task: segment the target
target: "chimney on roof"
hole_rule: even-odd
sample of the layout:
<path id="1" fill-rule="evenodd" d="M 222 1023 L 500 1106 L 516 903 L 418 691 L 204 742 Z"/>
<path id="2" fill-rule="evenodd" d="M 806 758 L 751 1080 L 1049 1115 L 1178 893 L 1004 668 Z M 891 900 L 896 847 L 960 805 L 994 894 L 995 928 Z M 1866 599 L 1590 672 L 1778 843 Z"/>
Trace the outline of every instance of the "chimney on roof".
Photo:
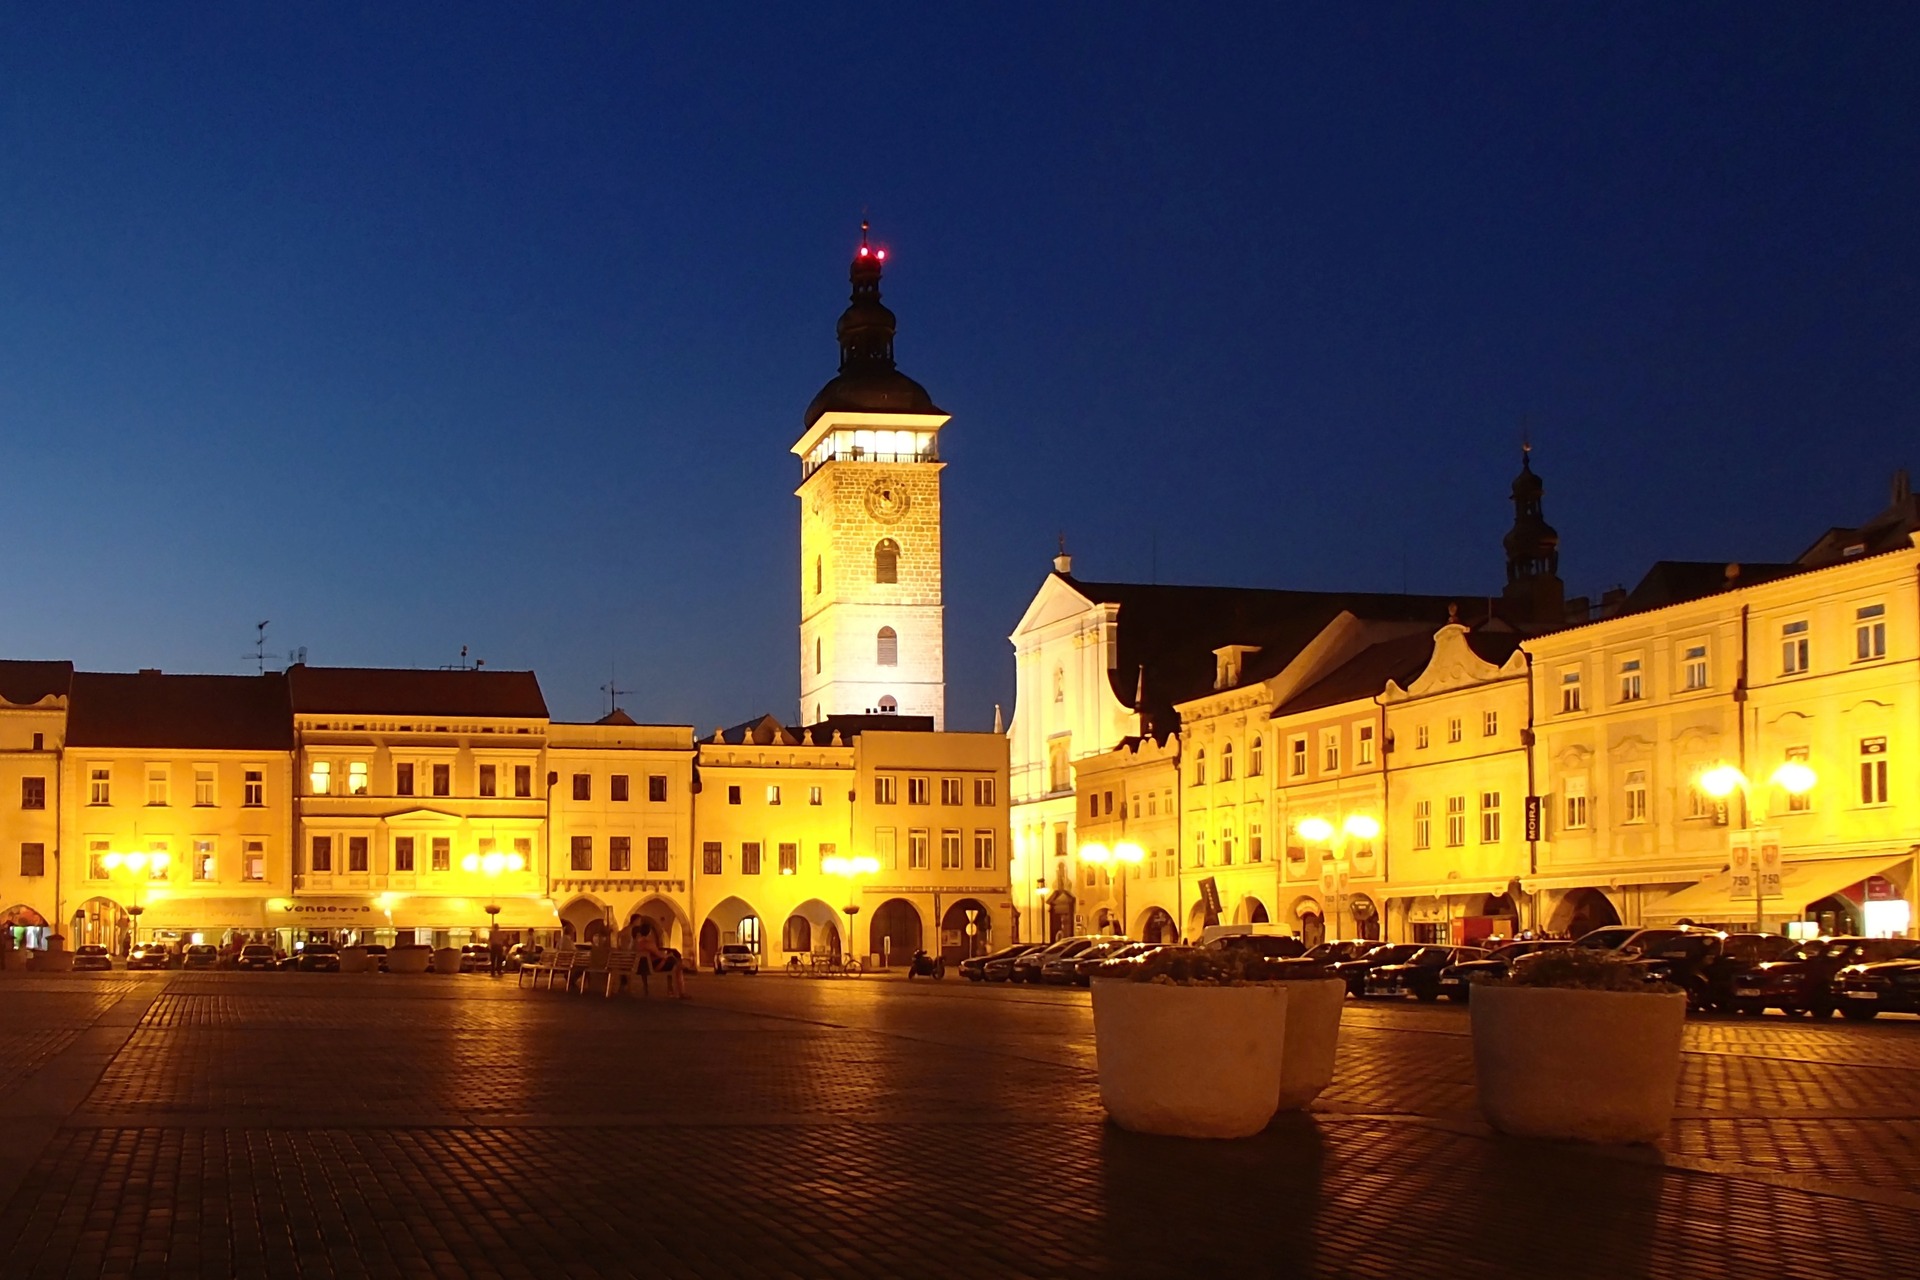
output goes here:
<path id="1" fill-rule="evenodd" d="M 1626 589 L 1622 586 L 1616 585 L 1603 591 L 1600 602 L 1601 611 L 1603 616 L 1610 616 L 1626 598 Z"/>
<path id="2" fill-rule="evenodd" d="M 1904 467 L 1895 471 L 1892 483 L 1892 503 L 1896 506 L 1902 505 L 1910 500 L 1912 492 L 1909 473 Z"/>
<path id="3" fill-rule="evenodd" d="M 1731 590 L 1737 586 L 1741 571 L 1741 567 L 1737 562 L 1727 564 L 1724 571 L 1724 578 L 1723 589 Z"/>

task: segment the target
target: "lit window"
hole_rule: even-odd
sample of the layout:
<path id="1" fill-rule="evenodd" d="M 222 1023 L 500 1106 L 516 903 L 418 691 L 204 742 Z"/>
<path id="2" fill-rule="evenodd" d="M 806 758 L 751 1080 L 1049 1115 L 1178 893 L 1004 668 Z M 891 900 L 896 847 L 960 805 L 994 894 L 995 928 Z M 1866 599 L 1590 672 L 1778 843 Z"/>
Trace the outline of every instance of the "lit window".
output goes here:
<path id="1" fill-rule="evenodd" d="M 211 838 L 195 838 L 192 843 L 191 878 L 196 881 L 212 881 L 215 877 L 215 865 L 214 842 Z"/>
<path id="2" fill-rule="evenodd" d="M 1563 672 L 1561 678 L 1561 713 L 1579 712 L 1582 708 L 1581 673 L 1577 670 Z"/>
<path id="3" fill-rule="evenodd" d="M 263 881 L 265 877 L 265 865 L 264 842 L 259 840 L 246 840 L 243 845 L 242 878 L 248 881 Z"/>
<path id="4" fill-rule="evenodd" d="M 1431 832 L 1431 800 L 1419 800 L 1414 804 L 1413 835 L 1413 848 L 1422 850 L 1430 848 Z"/>
<path id="5" fill-rule="evenodd" d="M 365 762 L 355 761 L 348 764 L 348 795 L 363 796 L 368 795 L 368 766 Z M 483 767 L 482 773 L 484 778 L 490 767 Z M 484 789 L 481 794 L 490 794 Z"/>
<path id="6" fill-rule="evenodd" d="M 809 789 L 809 800 L 808 802 L 810 806 L 820 806 L 823 802 L 823 788 L 819 786 L 811 786 Z"/>
<path id="7" fill-rule="evenodd" d="M 1585 775 L 1564 779 L 1564 827 L 1569 830 L 1584 830 L 1588 824 L 1588 807 L 1587 780 Z"/>
<path id="8" fill-rule="evenodd" d="M 1812 791 L 1809 789 L 1798 793 L 1789 793 L 1787 807 L 1789 812 L 1809 812 L 1812 807 Z M 1785 760 L 1805 764 L 1809 758 L 1809 748 L 1805 746 L 1788 747 L 1785 753 Z"/>
<path id="9" fill-rule="evenodd" d="M 1484 844 L 1498 843 L 1501 838 L 1500 792 L 1481 792 L 1480 799 L 1480 842 Z"/>
<path id="10" fill-rule="evenodd" d="M 1641 700 L 1643 696 L 1641 662 L 1638 658 L 1623 660 L 1620 667 L 1619 700 L 1623 702 Z"/>
<path id="11" fill-rule="evenodd" d="M 879 666 L 898 666 L 898 636 L 892 627 L 882 627 L 878 632 L 876 644 L 876 660 Z"/>
<path id="12" fill-rule="evenodd" d="M 1863 805 L 1886 804 L 1888 799 L 1888 777 L 1887 740 L 1883 737 L 1861 739 L 1859 747 L 1860 755 L 1859 773 L 1860 781 L 1860 800 Z"/>
<path id="13" fill-rule="evenodd" d="M 1375 726 L 1368 724 L 1357 726 L 1356 749 L 1356 765 L 1361 766 L 1371 765 L 1374 761 L 1375 745 Z"/>
<path id="14" fill-rule="evenodd" d="M 1466 796 L 1448 796 L 1447 803 L 1447 846 L 1452 847 L 1462 847 L 1466 842 Z"/>
<path id="15" fill-rule="evenodd" d="M 1875 604 L 1856 609 L 1856 661 L 1864 661 L 1883 658 L 1886 653 L 1885 605 Z"/>
<path id="16" fill-rule="evenodd" d="M 1782 625 L 1782 657 L 1781 666 L 1782 674 L 1797 674 L 1809 670 L 1809 623 L 1805 620 L 1796 620 Z"/>
<path id="17" fill-rule="evenodd" d="M 330 795 L 331 779 L 331 763 L 326 761 L 314 761 L 310 769 L 310 781 L 311 795 Z"/>
<path id="18" fill-rule="evenodd" d="M 781 790 L 779 784 L 768 784 L 765 793 L 766 803 L 771 806 L 777 806 L 781 804 Z"/>
<path id="19" fill-rule="evenodd" d="M 1702 690 L 1708 687 L 1707 647 L 1703 644 L 1686 647 L 1683 654 L 1683 686 L 1686 691 Z"/>
<path id="20" fill-rule="evenodd" d="M 1627 773 L 1624 794 L 1623 822 L 1629 824 L 1645 823 L 1648 818 L 1648 796 L 1647 775 L 1644 770 L 1634 770 Z"/>

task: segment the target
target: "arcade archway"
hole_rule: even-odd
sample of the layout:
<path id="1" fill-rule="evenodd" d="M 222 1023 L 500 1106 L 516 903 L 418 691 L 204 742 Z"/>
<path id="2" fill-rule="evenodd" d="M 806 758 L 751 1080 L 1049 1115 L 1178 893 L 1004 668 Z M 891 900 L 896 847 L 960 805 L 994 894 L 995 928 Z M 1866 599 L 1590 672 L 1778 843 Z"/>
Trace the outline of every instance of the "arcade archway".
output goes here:
<path id="1" fill-rule="evenodd" d="M 993 949 L 992 918 L 984 903 L 972 898 L 962 898 L 948 907 L 941 920 L 941 955 L 951 964 L 975 956 L 987 954 Z"/>
<path id="2" fill-rule="evenodd" d="M 711 967 L 722 945 L 737 943 L 746 945 L 757 955 L 764 955 L 764 942 L 760 917 L 755 909 L 741 898 L 730 896 L 719 903 L 710 911 L 701 928 L 699 946 L 699 962 L 702 967 Z"/>
<path id="3" fill-rule="evenodd" d="M 917 908 L 905 899 L 893 898 L 884 902 L 873 912 L 869 926 L 870 952 L 881 957 L 881 964 L 886 967 L 906 965 L 915 951 L 923 948 L 923 930 L 921 917 Z"/>

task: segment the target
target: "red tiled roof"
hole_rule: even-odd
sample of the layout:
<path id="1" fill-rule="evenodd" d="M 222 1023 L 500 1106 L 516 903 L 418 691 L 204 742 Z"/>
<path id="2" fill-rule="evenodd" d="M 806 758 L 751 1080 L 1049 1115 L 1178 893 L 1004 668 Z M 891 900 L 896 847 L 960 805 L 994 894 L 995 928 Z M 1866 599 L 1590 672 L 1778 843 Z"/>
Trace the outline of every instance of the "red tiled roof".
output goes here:
<path id="1" fill-rule="evenodd" d="M 286 671 L 294 711 L 301 714 L 396 715 L 451 717 L 547 718 L 549 713 L 535 675 L 532 671 L 438 670 L 309 667 L 298 663 Z"/>
<path id="2" fill-rule="evenodd" d="M 278 673 L 253 676 L 168 675 L 153 671 L 136 674 L 75 672 L 72 677 L 66 736 L 69 748 L 114 747 L 284 751 L 293 747 L 292 720 L 285 677 Z"/>

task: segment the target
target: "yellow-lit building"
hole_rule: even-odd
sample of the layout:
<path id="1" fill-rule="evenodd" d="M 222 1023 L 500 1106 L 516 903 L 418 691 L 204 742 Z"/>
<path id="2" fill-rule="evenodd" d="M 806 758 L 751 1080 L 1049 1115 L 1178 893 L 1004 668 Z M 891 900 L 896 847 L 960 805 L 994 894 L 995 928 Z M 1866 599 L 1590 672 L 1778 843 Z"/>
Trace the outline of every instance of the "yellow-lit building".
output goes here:
<path id="1" fill-rule="evenodd" d="M 0 812 L 7 815 L 4 843 L 0 845 L 0 927 L 9 930 L 9 940 L 21 947 L 42 948 L 63 917 L 63 902 L 59 899 L 60 825 L 64 779 L 61 763 L 72 674 L 70 662 L 0 661 Z"/>

